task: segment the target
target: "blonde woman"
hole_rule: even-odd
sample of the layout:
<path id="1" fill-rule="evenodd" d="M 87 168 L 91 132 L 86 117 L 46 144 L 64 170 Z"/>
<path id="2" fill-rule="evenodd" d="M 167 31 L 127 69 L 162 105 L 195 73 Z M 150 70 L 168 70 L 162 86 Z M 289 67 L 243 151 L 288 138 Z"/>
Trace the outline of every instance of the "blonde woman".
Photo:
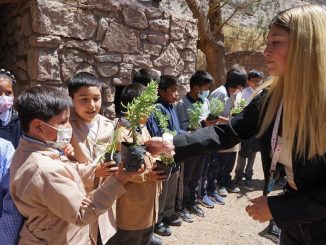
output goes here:
<path id="1" fill-rule="evenodd" d="M 300 6 L 282 12 L 273 19 L 270 25 L 267 46 L 265 52 L 268 71 L 274 77 L 239 115 L 231 119 L 229 125 L 217 125 L 197 130 L 190 135 L 179 135 L 174 137 L 176 161 L 180 162 L 202 153 L 229 148 L 239 142 L 240 139 L 247 139 L 255 135 L 260 136 L 262 158 L 267 185 L 267 191 L 271 190 L 280 170 L 284 167 L 287 177 L 286 193 L 278 196 L 262 196 L 252 200 L 246 210 L 250 217 L 260 222 L 264 222 L 274 219 L 277 226 L 281 228 L 280 244 L 326 244 L 326 36 L 324 30 L 326 26 L 326 10 L 320 6 L 310 5 Z M 152 152 L 160 147 L 160 142 L 148 141 L 147 146 L 152 148 Z"/>

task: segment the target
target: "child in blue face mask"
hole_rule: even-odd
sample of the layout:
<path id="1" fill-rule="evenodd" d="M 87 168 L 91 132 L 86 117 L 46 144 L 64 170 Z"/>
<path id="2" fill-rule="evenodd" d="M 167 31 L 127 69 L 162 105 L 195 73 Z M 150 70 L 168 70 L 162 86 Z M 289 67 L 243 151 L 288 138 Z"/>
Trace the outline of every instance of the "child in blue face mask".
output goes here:
<path id="1" fill-rule="evenodd" d="M 19 119 L 16 111 L 12 109 L 13 102 L 14 98 L 13 87 L 14 83 L 16 83 L 14 75 L 10 72 L 0 68 L 0 137 L 5 139 L 11 142 L 15 148 L 17 148 L 22 131 L 21 131 Z"/>
<path id="2" fill-rule="evenodd" d="M 214 202 L 206 195 L 205 191 L 200 191 L 197 193 L 196 189 L 205 189 L 203 188 L 199 188 L 198 182 L 200 178 L 205 182 L 210 156 L 208 155 L 202 155 L 184 163 L 181 167 L 181 171 L 180 175 L 183 175 L 183 183 L 180 183 L 179 188 L 179 192 L 183 187 L 183 196 L 181 205 L 178 205 L 180 217 L 187 222 L 193 222 L 194 220 L 193 215 L 204 217 L 205 213 L 197 204 L 198 200 L 205 207 L 214 208 Z M 185 130 L 189 130 L 189 119 L 188 109 L 192 109 L 194 103 L 198 102 L 202 103 L 202 109 L 200 119 L 200 123 L 202 127 L 208 126 L 214 124 L 214 121 L 207 121 L 206 119 L 209 114 L 209 102 L 207 98 L 209 94 L 209 88 L 213 80 L 212 76 L 207 72 L 198 70 L 193 74 L 190 80 L 190 90 L 178 103 L 176 107 L 177 114 L 180 124 L 181 129 Z M 218 196 L 216 202 L 220 204 L 224 204 L 224 199 Z"/>

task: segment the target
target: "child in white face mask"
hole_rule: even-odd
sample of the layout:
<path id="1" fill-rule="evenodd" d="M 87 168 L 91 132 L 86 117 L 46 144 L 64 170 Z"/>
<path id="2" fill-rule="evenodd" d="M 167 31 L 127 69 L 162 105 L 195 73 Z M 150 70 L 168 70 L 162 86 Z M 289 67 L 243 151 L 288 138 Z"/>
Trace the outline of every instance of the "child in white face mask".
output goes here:
<path id="1" fill-rule="evenodd" d="M 0 68 L 0 137 L 5 139 L 9 141 L 13 144 L 16 149 L 18 144 L 21 134 L 20 124 L 17 113 L 12 108 L 14 96 L 13 91 L 13 86 L 16 81 L 14 75 L 10 72 Z"/>
<path id="2" fill-rule="evenodd" d="M 143 172 L 145 166 L 138 172 L 134 173 L 124 172 L 122 163 L 114 176 L 103 181 L 102 185 L 91 193 L 86 193 L 84 184 L 76 169 L 75 164 L 70 162 L 57 148 L 61 148 L 66 143 L 70 141 L 71 133 L 71 127 L 69 122 L 71 101 L 69 97 L 57 89 L 44 86 L 38 86 L 24 91 L 17 99 L 15 106 L 18 112 L 24 134 L 21 138 L 19 145 L 12 159 L 10 170 L 10 191 L 13 200 L 21 214 L 26 218 L 20 234 L 19 244 L 93 244 L 89 235 L 89 225 L 96 221 L 98 217 L 112 207 L 113 202 L 126 191 L 123 185 L 130 178 Z"/>

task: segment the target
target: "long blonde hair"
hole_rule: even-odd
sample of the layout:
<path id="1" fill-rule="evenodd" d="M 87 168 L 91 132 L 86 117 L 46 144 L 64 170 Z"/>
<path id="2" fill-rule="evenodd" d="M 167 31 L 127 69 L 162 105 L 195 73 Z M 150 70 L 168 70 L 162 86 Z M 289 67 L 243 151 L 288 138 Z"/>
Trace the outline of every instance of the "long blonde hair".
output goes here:
<path id="1" fill-rule="evenodd" d="M 294 148 L 296 156 L 310 159 L 317 155 L 322 155 L 326 153 L 326 37 L 325 33 L 326 23 L 326 10 L 319 6 L 315 5 L 306 5 L 286 10 L 277 15 L 272 21 L 270 27 L 274 25 L 287 31 L 290 36 L 290 42 L 286 68 L 285 73 L 283 77 L 274 77 L 269 83 L 263 86 L 269 86 L 267 98 L 264 105 L 266 112 L 262 119 L 259 135 L 262 135 L 267 129 L 274 119 L 282 99 L 283 99 L 282 131 L 282 135 L 289 143 L 290 151 Z"/>

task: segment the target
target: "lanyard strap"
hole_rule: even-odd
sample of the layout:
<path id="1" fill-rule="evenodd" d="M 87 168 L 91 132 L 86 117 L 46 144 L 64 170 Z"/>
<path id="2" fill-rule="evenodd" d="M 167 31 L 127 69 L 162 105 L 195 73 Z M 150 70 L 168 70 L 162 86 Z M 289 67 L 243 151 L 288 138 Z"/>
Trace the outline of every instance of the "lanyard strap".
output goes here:
<path id="1" fill-rule="evenodd" d="M 276 119 L 274 124 L 271 142 L 271 147 L 273 154 L 270 170 L 271 177 L 273 177 L 276 167 L 278 161 L 280 156 L 281 148 L 281 142 L 278 142 L 277 138 L 278 136 L 278 130 L 279 128 L 281 115 L 283 107 L 283 100 L 282 100 L 277 113 Z"/>

